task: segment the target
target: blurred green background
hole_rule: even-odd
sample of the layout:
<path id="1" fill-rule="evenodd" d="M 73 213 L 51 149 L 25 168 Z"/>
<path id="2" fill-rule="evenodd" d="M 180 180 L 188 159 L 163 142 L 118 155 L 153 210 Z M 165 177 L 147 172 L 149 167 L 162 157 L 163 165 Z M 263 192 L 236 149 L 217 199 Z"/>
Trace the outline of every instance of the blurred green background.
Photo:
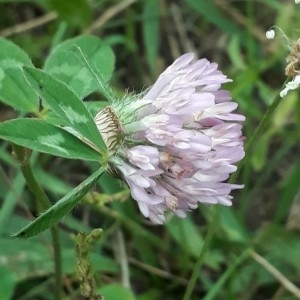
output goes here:
<path id="1" fill-rule="evenodd" d="M 64 218 L 59 227 L 62 246 L 64 299 L 81 299 L 76 271 L 74 235 L 79 232 L 88 232 L 97 227 L 104 229 L 100 241 L 91 249 L 90 258 L 96 282 L 96 291 L 108 300 L 239 299 L 300 299 L 300 258 L 300 161 L 299 157 L 300 119 L 299 91 L 295 90 L 283 99 L 241 167 L 235 182 L 244 184 L 246 188 L 234 194 L 234 206 L 230 208 L 201 206 L 182 220 L 170 216 L 165 226 L 154 226 L 143 218 L 133 200 L 120 201 L 119 197 L 112 203 L 99 208 L 87 203 L 77 207 L 70 216 Z M 0 1 L 0 36 L 11 40 L 27 52 L 37 67 L 42 67 L 46 56 L 59 43 L 69 38 L 88 34 L 97 36 L 113 48 L 116 58 L 115 71 L 111 83 L 121 96 L 127 91 L 140 91 L 153 83 L 160 73 L 181 54 L 191 51 L 218 63 L 221 70 L 234 81 L 226 86 L 239 104 L 239 110 L 247 117 L 243 134 L 249 138 L 263 117 L 268 107 L 279 93 L 285 80 L 284 68 L 291 43 L 300 37 L 300 6 L 289 0 L 234 1 L 218 0 L 135 0 L 114 1 L 104 0 L 42 0 L 30 1 Z M 1 141 L 0 149 L 0 300 L 53 299 L 54 267 L 51 240 L 49 232 L 27 240 L 13 239 L 9 236 L 18 230 L 36 215 L 35 204 L 14 158 L 9 144 Z M 86 162 L 73 161 L 35 153 L 32 158 L 34 173 L 54 203 L 88 176 L 96 167 Z M 113 194 L 125 189 L 120 182 L 106 174 L 95 188 L 98 192 Z M 290 39 L 267 40 L 264 33 L 273 25 L 279 26 Z M 0 122 L 18 117 L 18 112 L 0 102 Z M 87 100 L 102 100 L 104 96 L 94 93 Z M 193 273 L 196 281 L 190 280 Z"/>

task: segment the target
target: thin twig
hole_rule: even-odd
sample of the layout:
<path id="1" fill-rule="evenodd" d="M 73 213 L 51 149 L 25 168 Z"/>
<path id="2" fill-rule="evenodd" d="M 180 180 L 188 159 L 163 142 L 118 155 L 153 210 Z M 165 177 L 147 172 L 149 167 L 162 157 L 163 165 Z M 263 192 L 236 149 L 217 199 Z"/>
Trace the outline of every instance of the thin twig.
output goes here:
<path id="1" fill-rule="evenodd" d="M 141 262 L 137 260 L 134 258 L 130 257 L 129 259 L 128 257 L 129 262 L 134 265 L 145 271 L 160 277 L 163 278 L 170 279 L 177 283 L 184 285 L 187 285 L 188 283 L 189 282 L 185 279 L 177 276 L 175 276 L 168 272 L 152 266 Z"/>
<path id="2" fill-rule="evenodd" d="M 41 26 L 54 20 L 59 16 L 56 12 L 51 12 L 47 14 L 37 18 L 27 21 L 5 29 L 0 32 L 0 36 L 5 37 L 12 36 L 10 35 L 22 33 L 26 31 L 34 29 Z"/>
<path id="3" fill-rule="evenodd" d="M 130 229 L 137 234 L 148 240 L 162 250 L 167 252 L 168 248 L 166 244 L 162 243 L 161 239 L 159 238 L 155 235 L 146 230 L 140 225 L 128 217 L 115 210 L 111 209 L 106 206 L 101 206 L 103 207 L 97 207 L 101 212 L 112 218 L 121 222 L 128 228 Z"/>
<path id="4" fill-rule="evenodd" d="M 247 23 L 248 21 L 247 17 L 243 15 L 240 11 L 231 5 L 226 1 L 223 1 L 219 0 L 215 2 L 217 6 L 218 6 L 229 14 L 230 18 L 234 19 L 237 23 L 245 27 L 249 26 L 248 25 Z M 267 41 L 265 34 L 265 33 L 266 32 L 257 26 L 253 26 L 252 30 L 251 31 L 254 37 L 262 43 L 266 43 Z"/>
<path id="5" fill-rule="evenodd" d="M 170 53 L 171 51 L 171 56 L 174 60 L 179 57 L 181 53 L 180 48 L 178 44 L 178 41 L 174 35 L 174 26 L 171 24 L 167 14 L 168 4 L 165 2 L 167 1 L 162 1 L 161 4 L 162 14 L 164 17 L 162 20 L 164 26 L 163 27 L 166 31 L 166 35 L 167 41 L 169 45 Z"/>
<path id="6" fill-rule="evenodd" d="M 117 235 L 117 253 L 121 269 L 122 283 L 122 285 L 126 288 L 130 289 L 131 288 L 128 261 L 123 233 L 122 233 L 121 229 L 118 229 L 116 233 Z"/>
<path id="7" fill-rule="evenodd" d="M 249 255 L 259 264 L 265 269 L 282 284 L 285 288 L 287 290 L 299 299 L 300 299 L 300 289 L 289 280 L 278 270 L 265 259 L 253 250 L 249 250 Z"/>
<path id="8" fill-rule="evenodd" d="M 191 39 L 188 37 L 186 27 L 186 23 L 184 20 L 181 12 L 182 12 L 178 5 L 172 4 L 170 8 L 171 12 L 171 15 L 174 21 L 174 24 L 178 33 L 179 39 L 184 52 L 196 52 L 194 45 L 192 43 Z"/>
<path id="9" fill-rule="evenodd" d="M 126 1 L 122 1 L 116 5 L 113 6 L 108 9 L 97 19 L 91 24 L 91 26 L 87 28 L 84 32 L 86 34 L 91 33 L 96 30 L 100 28 L 108 21 L 116 15 L 125 9 L 132 4 L 138 0 L 128 0 Z"/>

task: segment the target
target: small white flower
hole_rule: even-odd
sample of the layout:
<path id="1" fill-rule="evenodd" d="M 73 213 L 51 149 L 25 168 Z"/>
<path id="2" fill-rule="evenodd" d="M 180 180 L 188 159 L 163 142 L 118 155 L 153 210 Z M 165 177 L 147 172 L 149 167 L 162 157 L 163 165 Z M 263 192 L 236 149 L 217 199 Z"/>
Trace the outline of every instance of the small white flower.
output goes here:
<path id="1" fill-rule="evenodd" d="M 275 31 L 272 29 L 271 29 L 267 31 L 266 34 L 266 38 L 269 39 L 274 39 L 275 37 Z"/>
<path id="2" fill-rule="evenodd" d="M 294 90 L 298 88 L 300 84 L 300 74 L 296 76 L 295 76 L 291 81 L 287 83 L 285 88 L 280 92 L 280 97 L 285 97 L 290 90 Z"/>

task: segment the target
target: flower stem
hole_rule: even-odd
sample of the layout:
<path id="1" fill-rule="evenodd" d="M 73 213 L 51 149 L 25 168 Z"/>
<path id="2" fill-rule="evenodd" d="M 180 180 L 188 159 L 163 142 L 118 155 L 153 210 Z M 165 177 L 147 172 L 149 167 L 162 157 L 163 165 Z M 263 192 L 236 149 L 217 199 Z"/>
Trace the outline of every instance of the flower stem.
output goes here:
<path id="1" fill-rule="evenodd" d="M 204 261 L 205 255 L 207 251 L 216 229 L 219 217 L 220 211 L 219 207 L 215 207 L 214 215 L 210 224 L 208 228 L 207 234 L 205 240 L 198 257 L 190 279 L 187 286 L 183 299 L 184 300 L 189 300 L 194 289 L 196 283 L 199 277 L 199 276 L 201 269 L 201 265 L 202 265 Z"/>
<path id="2" fill-rule="evenodd" d="M 211 300 L 216 299 L 216 296 L 220 291 L 222 287 L 234 272 L 235 272 L 239 265 L 249 257 L 249 248 L 245 248 L 245 250 L 241 253 L 239 257 L 236 258 L 236 259 L 223 274 L 217 281 L 210 290 L 205 296 L 202 300 Z"/>
<path id="3" fill-rule="evenodd" d="M 53 244 L 54 254 L 55 274 L 55 298 L 56 300 L 60 300 L 61 298 L 62 284 L 62 268 L 61 249 L 59 237 L 59 232 L 57 226 L 53 226 L 51 229 L 52 238 Z"/>
<path id="4" fill-rule="evenodd" d="M 27 149 L 13 144 L 14 153 L 21 165 L 21 171 L 26 181 L 28 187 L 35 197 L 38 204 L 42 210 L 48 209 L 51 205 L 50 201 L 43 189 L 40 185 L 36 180 L 33 174 L 32 169 L 30 165 L 29 160 L 31 152 Z M 52 240 L 54 253 L 55 275 L 55 300 L 61 300 L 62 282 L 62 272 L 61 249 L 59 237 L 59 232 L 56 226 L 53 226 L 51 229 Z"/>
<path id="5" fill-rule="evenodd" d="M 262 132 L 272 117 L 274 111 L 275 111 L 282 99 L 278 93 L 276 97 L 270 106 L 268 108 L 262 119 L 255 130 L 253 134 L 254 135 L 251 135 L 247 143 L 246 144 L 246 149 L 245 147 L 246 153 L 247 154 L 249 154 L 251 151 L 254 144 L 254 141 L 256 141 L 258 137 Z"/>

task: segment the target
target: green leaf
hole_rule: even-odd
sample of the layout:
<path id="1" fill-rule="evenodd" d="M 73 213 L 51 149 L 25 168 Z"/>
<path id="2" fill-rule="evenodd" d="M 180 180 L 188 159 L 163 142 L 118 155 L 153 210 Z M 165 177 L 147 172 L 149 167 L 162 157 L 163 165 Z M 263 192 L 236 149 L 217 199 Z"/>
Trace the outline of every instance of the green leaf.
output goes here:
<path id="1" fill-rule="evenodd" d="M 240 40 L 237 36 L 233 36 L 229 42 L 228 45 L 228 54 L 235 68 L 235 69 L 244 70 L 246 69 L 245 57 L 242 54 L 241 48 L 242 46 L 240 42 Z"/>
<path id="2" fill-rule="evenodd" d="M 159 21 L 160 20 L 159 16 L 160 10 L 159 12 L 160 5 L 158 0 L 148 0 L 144 2 L 143 15 L 143 33 L 144 41 L 148 63 L 153 74 L 156 75 L 157 70 L 156 65 L 158 53 L 159 45 L 159 36 L 160 38 L 159 29 L 160 26 Z"/>
<path id="3" fill-rule="evenodd" d="M 85 101 L 84 103 L 86 107 L 90 114 L 94 117 L 100 110 L 109 105 L 110 104 L 106 101 Z M 54 124 L 52 125 L 63 126 L 63 125 L 67 126 L 66 122 L 63 122 L 60 117 L 59 117 L 51 111 L 47 111 L 46 113 L 42 115 L 43 119 L 44 120 L 49 123 Z"/>
<path id="4" fill-rule="evenodd" d="M 220 210 L 220 215 L 219 226 L 222 230 L 223 233 L 224 231 L 224 238 L 227 237 L 227 239 L 233 242 L 244 244 L 246 244 L 247 243 L 249 238 L 245 228 L 241 225 L 239 221 L 231 208 L 221 206 L 217 208 Z"/>
<path id="5" fill-rule="evenodd" d="M 264 167 L 267 161 L 268 157 L 268 153 L 270 142 L 274 133 L 274 127 L 265 130 L 260 136 L 257 140 L 257 143 L 255 149 L 251 155 L 251 158 L 250 156 L 252 166 L 255 171 L 261 171 Z"/>
<path id="6" fill-rule="evenodd" d="M 1 298 L 4 293 L 4 282 L 11 283 L 12 280 L 11 275 L 14 275 L 16 281 L 28 281 L 29 278 L 39 278 L 43 276 L 49 276 L 53 271 L 53 257 L 48 245 L 51 244 L 51 234 L 47 235 L 44 235 L 43 238 L 23 239 L 13 239 L 9 237 L 0 237 L 0 244 L 1 254 L 5 259 L 5 267 L 0 267 L 1 289 L 0 300 L 5 299 L 9 300 L 17 298 L 15 297 Z M 64 274 L 74 274 L 76 271 L 76 261 L 74 249 L 70 234 L 61 233 L 60 237 L 62 242 L 61 252 L 62 256 L 62 266 Z M 93 271 L 110 272 L 108 273 L 118 274 L 118 265 L 116 261 L 111 258 L 101 255 L 95 251 L 90 254 L 90 260 L 93 267 Z M 11 273 L 9 277 L 8 272 L 3 273 L 3 268 L 7 268 L 11 270 Z M 39 299 L 38 291 L 35 298 L 32 294 L 29 299 Z M 18 221 L 17 217 L 13 217 L 12 222 Z M 7 293 L 9 286 L 7 286 Z"/>
<path id="7" fill-rule="evenodd" d="M 83 102 L 77 97 L 75 93 L 71 90 L 62 82 L 55 79 L 47 73 L 37 69 L 29 67 L 24 67 L 25 76 L 33 86 L 40 97 L 44 99 L 47 104 L 53 111 L 60 118 L 73 129 L 79 132 L 84 137 L 97 146 L 98 146 L 101 152 L 106 151 L 106 146 L 101 136 L 91 115 L 86 108 Z"/>
<path id="8" fill-rule="evenodd" d="M 4 266 L 0 266 L 0 271 L 1 285 L 1 289 L 0 300 L 8 300 L 12 299 L 13 294 L 16 283 L 16 277 L 17 277 L 14 271 L 9 269 L 8 268 Z"/>
<path id="9" fill-rule="evenodd" d="M 0 100 L 11 106 L 17 110 L 20 110 L 26 112 L 38 112 L 38 99 L 34 91 L 24 78 L 21 66 L 26 65 L 32 66 L 32 62 L 26 53 L 16 45 L 9 41 L 0 38 Z"/>
<path id="10" fill-rule="evenodd" d="M 130 289 L 120 286 L 122 285 L 116 284 L 110 284 L 101 288 L 97 291 L 100 295 L 104 296 L 105 299 L 118 300 L 116 299 L 129 300 L 134 300 L 136 299 L 134 295 Z"/>
<path id="11" fill-rule="evenodd" d="M 191 255 L 198 257 L 204 242 L 199 230 L 197 229 L 190 216 L 188 216 L 184 219 L 173 218 L 166 223 L 167 228 L 174 240 L 180 245 L 184 245 L 184 250 Z"/>
<path id="12" fill-rule="evenodd" d="M 46 170 L 43 170 L 40 166 L 36 165 L 35 164 L 34 172 L 35 170 L 35 175 L 36 179 L 45 190 L 48 191 L 53 194 L 58 195 L 64 195 L 68 193 L 73 188 L 68 183 L 63 181 L 54 175 L 48 172 L 50 171 Z"/>
<path id="13" fill-rule="evenodd" d="M 71 159 L 79 159 L 100 161 L 101 157 L 100 153 L 93 149 L 70 133 L 60 128 L 37 119 L 14 119 L 0 124 L 0 138 L 1 138 L 14 143 L 37 151 L 46 153 Z"/>
<path id="14" fill-rule="evenodd" d="M 82 198 L 93 186 L 104 171 L 104 168 L 100 168 L 99 170 L 94 173 L 79 185 L 53 205 L 53 206 L 40 215 L 39 217 L 15 234 L 13 235 L 14 237 L 25 238 L 31 237 L 40 233 L 52 227 L 57 223 L 68 213 L 77 205 Z"/>
<path id="15" fill-rule="evenodd" d="M 95 116 L 100 110 L 109 105 L 109 102 L 105 101 L 87 101 L 89 102 L 85 102 L 86 107 L 92 116 Z"/>
<path id="16" fill-rule="evenodd" d="M 278 203 L 277 201 L 277 206 L 274 218 L 275 223 L 276 222 L 283 222 L 283 221 L 287 215 L 291 212 L 292 205 L 295 200 L 297 196 L 297 193 L 299 193 L 299 188 L 300 166 L 300 162 L 299 160 L 293 164 L 290 169 L 291 170 L 286 171 L 285 177 L 282 183 L 282 189 L 280 193 L 280 197 Z"/>
<path id="17" fill-rule="evenodd" d="M 91 19 L 91 8 L 87 0 L 76 0 L 68 1 L 54 0 L 50 0 L 50 4 L 52 8 L 53 8 L 59 13 L 60 17 L 72 25 L 84 27 L 86 25 L 90 23 Z"/>
<path id="18" fill-rule="evenodd" d="M 84 97 L 95 91 L 99 88 L 97 81 L 79 57 L 77 49 L 79 48 L 87 61 L 100 77 L 104 77 L 106 81 L 111 78 L 114 69 L 115 59 L 114 54 L 110 47 L 106 45 L 98 38 L 90 36 L 81 36 L 66 41 L 57 46 L 50 55 L 46 61 L 44 69 L 50 74 L 64 82 L 80 97 Z"/>
<path id="19" fill-rule="evenodd" d="M 24 64 L 31 65 L 32 65 L 32 63 L 29 57 L 23 50 L 13 43 L 5 39 L 1 38 L 0 39 L 0 61 L 2 66 L 5 67 L 19 67 Z"/>
<path id="20" fill-rule="evenodd" d="M 207 19 L 207 21 L 218 26 L 220 29 L 228 33 L 229 35 L 234 36 L 238 36 L 241 41 L 245 43 L 245 39 L 246 33 L 245 33 L 229 18 L 223 15 L 222 14 L 216 5 L 213 1 L 201 0 L 186 0 L 185 2 L 194 10 L 199 12 L 199 13 L 203 15 L 203 18 Z"/>
<path id="21" fill-rule="evenodd" d="M 22 195 L 25 187 L 25 180 L 23 174 L 19 171 L 16 175 L 11 184 L 9 191 L 5 194 L 1 189 L 1 195 L 2 193 L 3 200 L 0 211 L 0 236 L 4 235 L 3 234 L 7 229 L 7 225 L 8 221 L 12 218 L 15 207 L 19 199 L 18 195 Z M 3 178 L 1 175 L 1 180 L 3 180 Z"/>
<path id="22" fill-rule="evenodd" d="M 218 279 L 209 290 L 207 294 L 201 299 L 206 300 L 210 300 L 217 299 L 216 295 L 220 292 L 221 292 L 221 289 L 229 278 L 233 275 L 234 272 L 237 272 L 237 270 L 241 263 L 245 261 L 248 257 L 249 256 L 247 247 L 246 250 L 243 251 L 241 255 L 236 258 L 235 261 L 229 263 L 229 267 L 226 270 Z"/>
<path id="23" fill-rule="evenodd" d="M 82 62 L 89 71 L 96 81 L 97 82 L 99 91 L 103 94 L 110 103 L 113 103 L 118 97 L 115 92 L 111 89 L 106 79 L 100 71 L 93 65 L 91 65 L 85 55 L 79 47 L 76 47 L 76 52 L 77 50 L 78 56 Z"/>

